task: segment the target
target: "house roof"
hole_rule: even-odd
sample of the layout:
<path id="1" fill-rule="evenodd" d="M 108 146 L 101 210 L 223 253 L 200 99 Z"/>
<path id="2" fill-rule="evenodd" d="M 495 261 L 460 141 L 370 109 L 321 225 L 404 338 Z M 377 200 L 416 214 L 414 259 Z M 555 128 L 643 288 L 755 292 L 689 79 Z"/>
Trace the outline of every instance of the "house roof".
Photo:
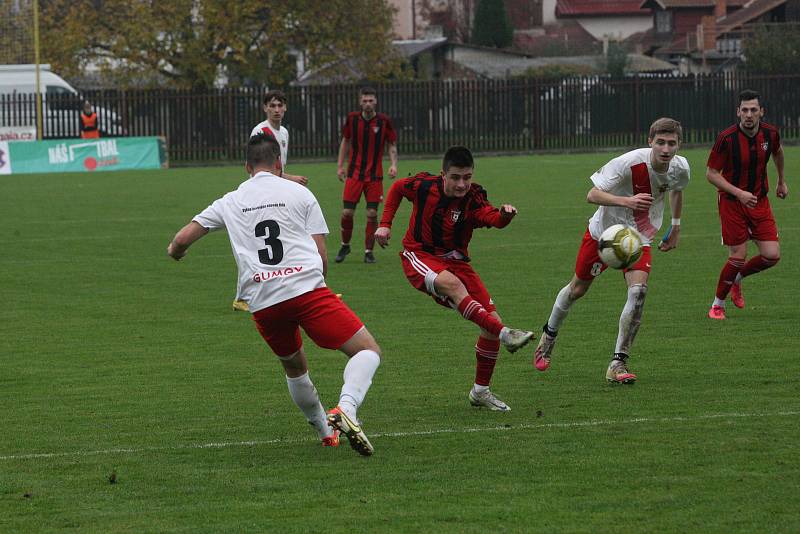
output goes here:
<path id="1" fill-rule="evenodd" d="M 787 0 L 754 0 L 741 9 L 727 16 L 717 20 L 717 29 L 718 33 L 724 33 L 730 31 L 763 15 L 776 7 L 785 4 Z"/>
<path id="2" fill-rule="evenodd" d="M 412 58 L 420 54 L 434 49 L 444 45 L 447 41 L 447 37 L 440 37 L 440 38 L 421 40 L 396 40 L 392 42 L 394 48 L 405 58 Z"/>
<path id="3" fill-rule="evenodd" d="M 534 57 L 524 54 L 518 54 L 467 45 L 451 44 L 450 59 L 482 77 L 500 79 L 524 74 L 527 70 L 556 65 L 567 65 L 584 67 L 600 72 L 603 56 L 593 55 L 558 57 Z M 676 69 L 675 65 L 658 59 L 636 54 L 629 54 L 629 62 L 627 70 L 634 72 L 657 72 L 672 71 Z"/>
<path id="4" fill-rule="evenodd" d="M 713 8 L 716 4 L 716 0 L 645 0 L 640 2 L 640 8 L 654 9 L 658 8 L 662 9 L 681 8 Z M 727 7 L 741 7 L 753 0 L 726 0 Z"/>
<path id="5" fill-rule="evenodd" d="M 555 13 L 557 17 L 612 16 L 645 15 L 650 15 L 650 10 L 641 7 L 641 0 L 611 0 L 607 1 L 595 0 L 557 0 Z"/>
<path id="6" fill-rule="evenodd" d="M 514 46 L 520 51 L 533 55 L 547 56 L 554 55 L 550 50 L 561 48 L 565 48 L 576 54 L 583 53 L 591 53 L 598 50 L 599 41 L 594 37 L 576 20 L 565 19 L 557 23 L 545 25 L 540 33 L 515 32 L 514 41 Z"/>

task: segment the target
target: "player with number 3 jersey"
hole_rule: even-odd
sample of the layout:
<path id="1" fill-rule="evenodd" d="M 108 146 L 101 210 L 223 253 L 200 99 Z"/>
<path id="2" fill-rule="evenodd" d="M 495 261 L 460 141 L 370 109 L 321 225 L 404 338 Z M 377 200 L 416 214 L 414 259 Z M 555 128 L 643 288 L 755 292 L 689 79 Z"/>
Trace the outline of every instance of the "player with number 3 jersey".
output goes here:
<path id="1" fill-rule="evenodd" d="M 215 201 L 178 232 L 168 248 L 168 255 L 179 261 L 192 244 L 210 231 L 226 228 L 237 265 L 242 297 L 248 304 L 259 332 L 282 363 L 292 399 L 318 433 L 323 445 L 336 446 L 340 432 L 345 435 L 354 449 L 362 455 L 372 455 L 373 448 L 360 426 L 357 413 L 380 362 L 380 349 L 372 336 L 357 316 L 325 286 L 325 277 L 327 265 L 325 239 L 328 229 L 317 200 L 306 187 L 279 177 L 280 147 L 274 138 L 259 134 L 248 141 L 246 169 L 251 177 L 234 190 Z M 344 381 L 338 405 L 326 414 L 310 376 L 299 330 L 300 326 L 319 347 L 343 351 L 350 358 L 344 370 Z"/>

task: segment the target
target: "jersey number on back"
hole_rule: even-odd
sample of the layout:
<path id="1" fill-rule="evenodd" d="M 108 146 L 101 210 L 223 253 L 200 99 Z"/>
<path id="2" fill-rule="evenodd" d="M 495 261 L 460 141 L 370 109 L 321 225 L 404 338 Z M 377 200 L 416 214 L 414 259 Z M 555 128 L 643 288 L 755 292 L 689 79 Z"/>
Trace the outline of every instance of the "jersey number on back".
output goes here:
<path id="1" fill-rule="evenodd" d="M 278 224 L 275 220 L 266 220 L 258 223 L 255 228 L 255 237 L 264 237 L 264 242 L 267 248 L 258 250 L 258 254 L 260 262 L 267 265 L 276 265 L 280 263 L 284 255 L 282 242 L 277 238 L 280 234 L 280 228 Z"/>

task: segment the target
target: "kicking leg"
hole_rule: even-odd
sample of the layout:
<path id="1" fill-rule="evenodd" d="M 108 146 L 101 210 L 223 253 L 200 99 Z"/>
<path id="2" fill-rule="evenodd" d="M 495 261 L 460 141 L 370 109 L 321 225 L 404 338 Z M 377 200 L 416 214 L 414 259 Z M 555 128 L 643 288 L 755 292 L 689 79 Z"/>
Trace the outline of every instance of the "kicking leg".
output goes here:
<path id="1" fill-rule="evenodd" d="M 380 348 L 365 326 L 339 348 L 350 358 L 343 372 L 343 384 L 338 405 L 328 412 L 327 420 L 330 426 L 342 432 L 348 439 L 352 448 L 360 454 L 367 456 L 371 455 L 375 450 L 361 428 L 357 415 L 357 410 L 363 402 L 374 375 L 381 361 Z"/>
<path id="2" fill-rule="evenodd" d="M 540 371 L 546 371 L 550 365 L 552 350 L 555 343 L 557 334 L 573 303 L 587 293 L 594 279 L 584 280 L 574 276 L 572 280 L 564 287 L 558 293 L 549 318 L 543 328 L 543 332 L 535 351 L 533 364 Z"/>
<path id="3" fill-rule="evenodd" d="M 514 352 L 528 343 L 533 336 L 532 332 L 509 328 L 503 325 L 497 314 L 490 313 L 476 300 L 468 293 L 466 288 L 459 278 L 450 271 L 445 270 L 438 273 L 431 271 L 426 275 L 425 283 L 429 292 L 435 295 L 447 298 L 451 304 L 463 317 L 479 326 L 482 330 L 499 339 L 509 352 Z"/>

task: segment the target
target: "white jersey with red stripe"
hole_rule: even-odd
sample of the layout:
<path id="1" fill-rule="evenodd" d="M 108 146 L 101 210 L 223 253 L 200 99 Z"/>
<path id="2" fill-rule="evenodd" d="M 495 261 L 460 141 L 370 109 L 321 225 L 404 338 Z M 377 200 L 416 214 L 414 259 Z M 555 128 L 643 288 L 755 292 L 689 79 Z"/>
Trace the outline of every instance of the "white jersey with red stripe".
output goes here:
<path id="1" fill-rule="evenodd" d="M 192 219 L 208 230 L 227 229 L 238 271 L 239 297 L 248 303 L 250 311 L 254 312 L 325 286 L 322 260 L 312 235 L 328 233 L 328 228 L 317 200 L 308 188 L 267 172 L 259 172 L 241 184 L 237 190 L 227 193 Z"/>
<path id="2" fill-rule="evenodd" d="M 666 172 L 658 173 L 653 168 L 651 158 L 652 148 L 642 148 L 631 151 L 611 160 L 589 178 L 597 189 L 618 196 L 630 197 L 640 193 L 650 193 L 654 199 L 648 210 L 634 210 L 617 206 L 600 206 L 589 221 L 589 230 L 592 237 L 597 241 L 605 229 L 615 224 L 621 224 L 635 228 L 643 237 L 643 244 L 649 245 L 661 226 L 663 218 L 665 199 L 667 191 L 682 191 L 688 185 L 690 170 L 686 158 L 677 155 L 673 157 Z"/>
<path id="3" fill-rule="evenodd" d="M 287 164 L 289 137 L 288 131 L 283 125 L 277 130 L 275 130 L 267 119 L 254 127 L 250 135 L 252 137 L 260 133 L 263 133 L 269 136 L 272 136 L 279 142 L 281 154 L 282 169 L 285 170 Z"/>

